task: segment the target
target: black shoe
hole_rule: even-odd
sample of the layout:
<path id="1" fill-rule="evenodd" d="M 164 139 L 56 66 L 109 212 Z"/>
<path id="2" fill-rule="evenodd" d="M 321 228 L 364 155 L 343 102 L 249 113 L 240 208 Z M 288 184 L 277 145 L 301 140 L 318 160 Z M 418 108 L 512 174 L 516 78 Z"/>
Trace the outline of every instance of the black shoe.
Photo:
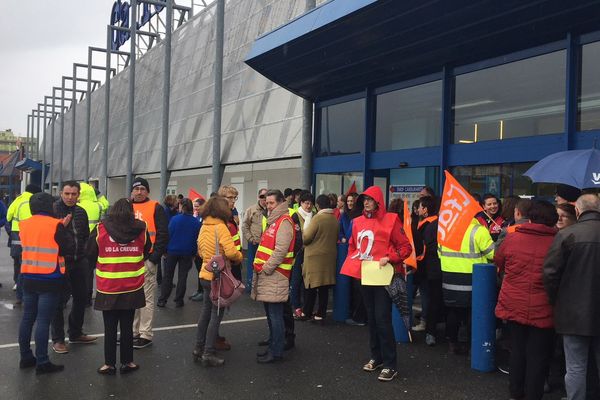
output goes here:
<path id="1" fill-rule="evenodd" d="M 203 301 L 203 292 L 197 292 L 188 298 L 192 301 Z"/>
<path id="2" fill-rule="evenodd" d="M 36 366 L 36 375 L 59 372 L 64 370 L 64 366 L 62 365 L 57 365 L 50 362 Z"/>
<path id="3" fill-rule="evenodd" d="M 284 346 L 284 351 L 286 351 L 290 350 L 295 347 L 295 340 L 293 339 L 286 339 Z"/>
<path id="4" fill-rule="evenodd" d="M 19 368 L 22 369 L 30 368 L 36 366 L 36 363 L 37 361 L 35 357 L 31 357 L 33 358 L 22 360 L 20 360 L 19 364 Z"/>
<path id="5" fill-rule="evenodd" d="M 269 351 L 265 356 L 261 357 L 257 357 L 257 363 L 261 364 L 265 364 L 281 362 L 284 358 L 280 357 L 273 356 Z"/>
<path id="6" fill-rule="evenodd" d="M 267 355 L 269 352 L 269 350 L 267 349 L 260 351 L 256 353 L 257 357 L 263 357 L 267 356 Z"/>
<path id="7" fill-rule="evenodd" d="M 131 365 L 127 364 L 121 365 L 120 369 L 120 373 L 123 374 L 131 373 L 132 372 L 136 371 L 140 368 L 139 365 L 131 363 L 133 364 Z"/>
<path id="8" fill-rule="evenodd" d="M 102 375 L 115 375 L 116 373 L 116 368 L 113 366 L 109 366 L 103 365 L 97 369 L 97 373 L 101 374 Z"/>
<path id="9" fill-rule="evenodd" d="M 184 302 L 181 300 L 179 301 L 175 301 L 175 306 L 176 308 L 180 308 L 184 306 Z"/>
<path id="10" fill-rule="evenodd" d="M 141 349 L 152 345 L 152 340 L 150 340 L 143 338 L 139 337 L 141 338 L 135 338 L 133 341 L 133 345 L 134 349 Z"/>
<path id="11" fill-rule="evenodd" d="M 158 300 L 157 305 L 159 307 L 164 308 L 166 305 L 166 301 L 162 300 Z"/>
<path id="12" fill-rule="evenodd" d="M 262 340 L 258 342 L 258 346 L 268 346 L 270 344 L 270 340 L 268 339 L 264 339 L 266 340 Z"/>

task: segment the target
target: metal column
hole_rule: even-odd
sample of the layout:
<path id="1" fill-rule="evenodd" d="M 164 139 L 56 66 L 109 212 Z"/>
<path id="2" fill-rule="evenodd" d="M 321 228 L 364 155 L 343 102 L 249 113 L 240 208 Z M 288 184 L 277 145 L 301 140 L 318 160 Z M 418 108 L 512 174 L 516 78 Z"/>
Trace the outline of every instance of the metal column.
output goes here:
<path id="1" fill-rule="evenodd" d="M 110 79 L 111 61 L 112 39 L 112 27 L 108 24 L 107 29 L 106 65 L 105 88 L 105 128 L 103 152 L 103 157 L 102 174 L 104 178 L 104 186 L 99 189 L 108 197 L 108 153 L 109 135 L 110 113 Z"/>
<path id="2" fill-rule="evenodd" d="M 32 116 L 31 115 L 27 115 L 27 135 L 25 145 L 25 156 L 28 157 L 29 157 L 29 148 L 28 150 L 30 143 L 30 121 L 32 120 Z"/>
<path id="3" fill-rule="evenodd" d="M 166 6 L 167 10 L 166 17 L 166 31 L 164 47 L 165 51 L 164 68 L 163 95 L 163 109 L 162 124 L 161 147 L 161 173 L 160 194 L 161 198 L 165 196 L 169 179 L 168 164 L 168 147 L 169 125 L 170 97 L 171 53 L 172 22 L 173 18 L 173 0 L 166 0 Z"/>
<path id="4" fill-rule="evenodd" d="M 76 116 L 77 98 L 76 100 L 77 92 L 77 69 L 76 65 L 73 65 L 72 93 L 72 102 L 71 106 L 72 112 L 72 118 L 71 141 L 71 152 L 70 175 L 70 179 L 73 180 L 75 179 L 75 146 L 76 124 Z"/>
<path id="5" fill-rule="evenodd" d="M 136 48 L 137 18 L 137 0 L 131 0 L 130 35 L 130 53 L 129 76 L 129 109 L 127 147 L 127 164 L 126 171 L 125 196 L 129 196 L 129 192 L 133 181 L 133 146 L 134 124 L 135 87 Z"/>
<path id="6" fill-rule="evenodd" d="M 214 86 L 214 109 L 212 159 L 213 168 L 212 171 L 212 185 L 213 191 L 217 191 L 221 183 L 222 175 L 221 158 L 221 126 L 222 104 L 223 57 L 224 33 L 224 18 L 225 0 L 217 0 L 216 15 L 215 61 L 214 66 L 215 85 Z"/>
<path id="7" fill-rule="evenodd" d="M 301 188 L 308 190 L 311 190 L 312 175 L 312 143 L 313 121 L 313 103 L 308 100 L 303 100 L 303 120 L 302 129 L 301 178 Z M 316 7 L 316 0 L 306 0 L 305 13 Z"/>

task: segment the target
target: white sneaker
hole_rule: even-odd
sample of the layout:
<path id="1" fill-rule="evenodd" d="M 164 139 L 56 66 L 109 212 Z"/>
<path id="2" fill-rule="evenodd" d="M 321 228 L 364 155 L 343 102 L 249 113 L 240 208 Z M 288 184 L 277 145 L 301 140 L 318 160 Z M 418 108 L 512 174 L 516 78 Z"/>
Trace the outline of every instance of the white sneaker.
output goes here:
<path id="1" fill-rule="evenodd" d="M 13 288 L 11 289 L 14 291 L 18 290 L 17 289 L 17 284 L 14 284 Z"/>
<path id="2" fill-rule="evenodd" d="M 426 323 L 425 319 L 422 318 L 418 324 L 412 327 L 412 330 L 417 332 L 424 331 L 426 328 Z"/>

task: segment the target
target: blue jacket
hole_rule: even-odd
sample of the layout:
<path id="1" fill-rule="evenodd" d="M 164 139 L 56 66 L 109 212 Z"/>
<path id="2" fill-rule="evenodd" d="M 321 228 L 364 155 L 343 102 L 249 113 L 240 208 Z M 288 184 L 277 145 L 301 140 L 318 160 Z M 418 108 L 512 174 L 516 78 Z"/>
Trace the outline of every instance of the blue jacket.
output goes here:
<path id="1" fill-rule="evenodd" d="M 350 241 L 349 240 L 352 234 L 352 218 L 351 220 L 347 213 L 343 213 L 340 218 L 339 240 L 340 240 L 345 237 L 346 241 Z"/>
<path id="2" fill-rule="evenodd" d="M 194 256 L 197 252 L 197 241 L 201 225 L 199 221 L 191 214 L 177 214 L 170 219 L 169 226 L 169 242 L 167 248 L 167 254 L 172 255 L 187 256 L 185 255 Z"/>

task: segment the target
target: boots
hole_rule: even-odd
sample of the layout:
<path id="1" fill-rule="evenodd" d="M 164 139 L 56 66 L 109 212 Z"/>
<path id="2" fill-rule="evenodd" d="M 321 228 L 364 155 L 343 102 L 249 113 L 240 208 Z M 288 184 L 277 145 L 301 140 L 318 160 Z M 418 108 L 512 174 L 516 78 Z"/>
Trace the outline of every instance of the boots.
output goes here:
<path id="1" fill-rule="evenodd" d="M 224 364 L 225 360 L 219 357 L 214 354 L 206 353 L 202 355 L 201 360 L 203 366 L 208 367 L 216 367 L 221 366 Z"/>

